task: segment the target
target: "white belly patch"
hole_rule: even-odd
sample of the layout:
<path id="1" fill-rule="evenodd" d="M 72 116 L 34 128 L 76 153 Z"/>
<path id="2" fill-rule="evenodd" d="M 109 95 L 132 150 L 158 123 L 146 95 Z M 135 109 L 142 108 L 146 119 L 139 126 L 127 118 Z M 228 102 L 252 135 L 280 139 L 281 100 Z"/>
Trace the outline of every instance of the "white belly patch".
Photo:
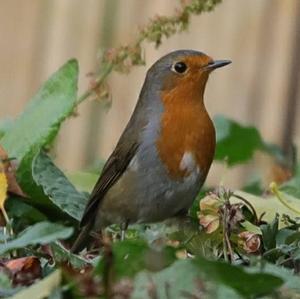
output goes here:
<path id="1" fill-rule="evenodd" d="M 183 154 L 183 155 L 179 166 L 181 171 L 186 171 L 189 173 L 194 172 L 195 170 L 199 171 L 196 161 L 192 152 L 188 151 Z"/>

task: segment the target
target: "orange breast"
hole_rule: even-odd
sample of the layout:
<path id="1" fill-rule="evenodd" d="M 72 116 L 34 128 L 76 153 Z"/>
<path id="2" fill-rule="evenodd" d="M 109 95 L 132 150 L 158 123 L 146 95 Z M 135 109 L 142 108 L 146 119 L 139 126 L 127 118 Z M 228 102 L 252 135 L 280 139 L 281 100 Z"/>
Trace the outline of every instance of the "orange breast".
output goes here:
<path id="1" fill-rule="evenodd" d="M 204 106 L 203 101 L 198 92 L 193 93 L 193 89 L 189 88 L 184 90 L 170 90 L 163 92 L 161 96 L 164 106 L 164 110 L 161 122 L 161 133 L 160 137 L 157 141 L 157 146 L 160 158 L 165 165 L 171 177 L 177 180 L 189 175 L 188 171 L 180 168 L 180 163 L 183 157 L 184 153 L 188 152 L 192 154 L 202 175 L 206 177 L 208 171 L 213 159 L 215 148 L 215 130 L 212 122 Z"/>

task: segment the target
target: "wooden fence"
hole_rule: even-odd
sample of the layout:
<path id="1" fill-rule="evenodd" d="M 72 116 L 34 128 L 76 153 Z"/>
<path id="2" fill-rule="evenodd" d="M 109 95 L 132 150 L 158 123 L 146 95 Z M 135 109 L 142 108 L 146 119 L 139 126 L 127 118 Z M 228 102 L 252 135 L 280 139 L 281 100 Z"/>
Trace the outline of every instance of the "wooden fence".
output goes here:
<path id="1" fill-rule="evenodd" d="M 106 158 L 112 150 L 134 107 L 147 68 L 160 56 L 172 50 L 186 48 L 201 50 L 216 58 L 233 60 L 232 65 L 213 74 L 208 85 L 206 95 L 206 104 L 211 115 L 222 113 L 246 124 L 252 124 L 258 127 L 265 139 L 286 146 L 292 138 L 299 145 L 300 135 L 300 105 L 297 105 L 297 92 L 299 99 L 300 39 L 300 0 L 224 0 L 213 12 L 193 17 L 188 31 L 166 40 L 158 50 L 151 45 L 145 44 L 146 67 L 135 67 L 129 75 L 112 74 L 109 80 L 112 92 L 112 107 L 107 113 L 99 103 L 88 101 L 79 106 L 79 116 L 68 120 L 64 125 L 58 139 L 55 151 L 57 163 L 66 170 L 78 170 L 94 163 L 97 159 Z M 138 26 L 146 24 L 148 19 L 158 14 L 171 15 L 179 2 L 172 0 L 27 0 L 0 0 L 0 34 L 1 38 L 0 57 L 0 118 L 17 116 L 42 82 L 69 58 L 76 57 L 80 65 L 80 93 L 88 87 L 89 78 L 85 75 L 97 67 L 97 56 L 101 49 L 127 43 L 134 39 Z M 227 184 L 234 187 L 246 179 L 261 163 L 261 157 L 257 157 L 258 163 L 230 171 L 226 178 Z M 210 182 L 218 182 L 225 171 L 221 166 L 215 165 L 209 178 Z"/>

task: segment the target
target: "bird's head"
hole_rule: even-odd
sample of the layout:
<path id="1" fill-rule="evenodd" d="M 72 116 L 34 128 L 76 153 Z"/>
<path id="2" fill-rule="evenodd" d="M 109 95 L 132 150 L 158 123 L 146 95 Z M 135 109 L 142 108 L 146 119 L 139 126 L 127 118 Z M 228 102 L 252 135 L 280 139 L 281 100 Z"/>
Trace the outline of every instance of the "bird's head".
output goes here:
<path id="1" fill-rule="evenodd" d="M 164 92 L 176 92 L 179 96 L 183 93 L 187 95 L 190 94 L 203 96 L 206 83 L 211 72 L 216 69 L 232 63 L 230 60 L 214 60 L 209 56 L 201 52 L 190 50 L 178 50 L 168 54 L 159 59 L 149 70 L 146 80 L 154 83 L 158 89 Z"/>

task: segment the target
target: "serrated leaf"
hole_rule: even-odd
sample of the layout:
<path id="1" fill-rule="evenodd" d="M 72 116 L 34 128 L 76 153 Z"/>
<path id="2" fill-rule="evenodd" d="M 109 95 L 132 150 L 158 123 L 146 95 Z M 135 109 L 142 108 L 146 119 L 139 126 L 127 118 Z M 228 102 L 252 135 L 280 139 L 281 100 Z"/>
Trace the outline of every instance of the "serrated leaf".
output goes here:
<path id="1" fill-rule="evenodd" d="M 86 196 L 82 193 L 78 192 L 75 188 L 69 181 L 63 173 L 63 172 L 58 169 L 51 160 L 45 153 L 41 152 L 33 159 L 32 169 L 32 173 L 34 181 L 37 185 L 42 187 L 44 193 L 48 196 L 50 200 L 64 212 L 68 214 L 78 221 L 81 219 L 87 200 Z"/>
<path id="2" fill-rule="evenodd" d="M 59 239 L 65 239 L 71 236 L 73 231 L 72 227 L 66 227 L 60 224 L 47 222 L 40 222 L 27 228 L 22 232 L 18 236 L 18 237 L 3 244 L 0 244 L 0 255 L 6 252 L 14 249 L 21 248 L 25 247 L 29 245 L 43 244 L 47 244 L 55 241 Z"/>
<path id="3" fill-rule="evenodd" d="M 56 135 L 63 120 L 71 114 L 75 105 L 77 90 L 78 68 L 78 64 L 76 60 L 70 60 L 48 79 L 42 86 L 26 107 L 23 113 L 15 120 L 13 126 L 9 129 L 9 134 L 5 134 L 1 141 L 2 145 L 11 157 L 17 158 L 20 162 L 34 147 L 41 148 L 51 143 L 51 142 Z"/>

